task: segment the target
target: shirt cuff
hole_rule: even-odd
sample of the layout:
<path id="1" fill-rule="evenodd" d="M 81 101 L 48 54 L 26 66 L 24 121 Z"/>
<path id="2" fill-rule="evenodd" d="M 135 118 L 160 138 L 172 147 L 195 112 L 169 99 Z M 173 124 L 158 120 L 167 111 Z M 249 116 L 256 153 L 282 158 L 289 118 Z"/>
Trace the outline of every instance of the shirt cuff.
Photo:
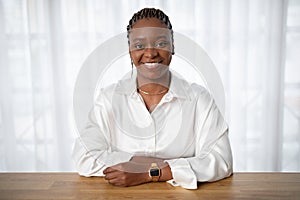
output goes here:
<path id="1" fill-rule="evenodd" d="M 110 167 L 120 163 L 126 162 L 130 160 L 132 156 L 131 154 L 123 152 L 114 152 L 110 154 L 109 157 L 104 160 L 99 161 L 92 157 L 91 159 L 85 158 L 81 158 L 84 159 L 81 163 L 85 163 L 78 166 L 78 171 L 81 176 L 87 176 L 85 177 L 96 176 L 104 176 L 103 171 L 108 167 Z"/>
<path id="2" fill-rule="evenodd" d="M 167 182 L 174 186 L 180 186 L 187 189 L 197 189 L 197 179 L 195 174 L 190 166 L 189 162 L 185 159 L 184 158 L 180 158 L 178 159 L 166 160 L 165 163 L 166 161 L 169 165 L 171 169 L 173 177 L 173 179 L 168 181 Z"/>

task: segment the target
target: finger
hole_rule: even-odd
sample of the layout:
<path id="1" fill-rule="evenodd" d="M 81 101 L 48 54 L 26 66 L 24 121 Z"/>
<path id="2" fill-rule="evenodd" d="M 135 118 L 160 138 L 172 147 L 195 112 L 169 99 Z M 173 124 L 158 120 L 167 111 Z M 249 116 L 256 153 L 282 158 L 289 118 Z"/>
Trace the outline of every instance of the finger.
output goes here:
<path id="1" fill-rule="evenodd" d="M 106 168 L 103 172 L 105 174 L 115 171 L 116 171 L 116 169 L 112 167 L 110 167 Z"/>
<path id="2" fill-rule="evenodd" d="M 118 171 L 114 171 L 106 173 L 104 178 L 106 179 L 104 180 L 109 180 L 117 178 L 120 176 L 120 172 Z"/>
<path id="3" fill-rule="evenodd" d="M 109 167 L 103 170 L 103 174 L 106 174 L 108 171 Z"/>
<path id="4" fill-rule="evenodd" d="M 112 171 L 113 169 L 111 167 L 107 167 L 103 172 L 105 174 L 106 174 Z"/>
<path id="5" fill-rule="evenodd" d="M 121 182 L 118 178 L 116 178 L 108 180 L 108 183 L 115 186 L 122 186 L 125 184 Z"/>

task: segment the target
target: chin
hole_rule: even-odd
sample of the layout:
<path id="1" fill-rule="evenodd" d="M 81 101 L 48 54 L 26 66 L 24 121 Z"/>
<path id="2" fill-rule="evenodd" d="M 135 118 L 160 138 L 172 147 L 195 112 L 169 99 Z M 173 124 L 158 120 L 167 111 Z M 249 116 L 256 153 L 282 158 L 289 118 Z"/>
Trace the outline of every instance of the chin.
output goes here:
<path id="1" fill-rule="evenodd" d="M 141 66 L 137 68 L 137 72 L 138 76 L 144 78 L 144 79 L 153 80 L 151 81 L 155 82 L 155 80 L 159 80 L 167 76 L 169 72 L 169 67 L 167 66 L 162 66 L 155 69 L 152 69 L 150 70 Z"/>

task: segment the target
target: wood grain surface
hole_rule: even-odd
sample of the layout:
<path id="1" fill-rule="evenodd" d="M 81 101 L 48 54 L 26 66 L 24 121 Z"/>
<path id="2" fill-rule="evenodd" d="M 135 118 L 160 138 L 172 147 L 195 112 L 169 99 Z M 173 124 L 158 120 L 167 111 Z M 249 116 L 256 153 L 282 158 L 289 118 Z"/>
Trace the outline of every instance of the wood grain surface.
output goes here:
<path id="1" fill-rule="evenodd" d="M 165 182 L 159 182 L 151 183 L 130 187 L 116 187 L 109 184 L 101 177 L 82 177 L 75 173 L 0 173 L 0 199 L 8 199 L 6 200 L 21 199 L 39 200 L 46 199 L 110 199 L 114 200 L 125 199 L 184 199 L 188 200 L 199 199 L 300 199 L 300 173 L 236 173 L 232 176 L 223 180 L 211 183 L 198 183 L 198 190 L 189 190 L 178 187 L 174 187 Z"/>

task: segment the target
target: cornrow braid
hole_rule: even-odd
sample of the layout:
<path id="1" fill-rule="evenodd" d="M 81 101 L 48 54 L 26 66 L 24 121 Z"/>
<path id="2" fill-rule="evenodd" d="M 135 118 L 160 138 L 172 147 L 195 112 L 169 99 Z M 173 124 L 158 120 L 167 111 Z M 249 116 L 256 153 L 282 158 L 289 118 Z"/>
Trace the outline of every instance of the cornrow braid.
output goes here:
<path id="1" fill-rule="evenodd" d="M 168 30 L 169 28 L 171 32 L 172 46 L 172 54 L 174 54 L 174 42 L 172 26 L 168 16 L 162 11 L 158 9 L 152 8 L 145 8 L 132 15 L 134 16 L 130 19 L 129 24 L 127 27 L 127 32 L 128 44 L 130 43 L 129 40 L 129 35 L 130 31 L 137 21 L 147 18 L 154 18 L 158 19 L 167 26 Z"/>

